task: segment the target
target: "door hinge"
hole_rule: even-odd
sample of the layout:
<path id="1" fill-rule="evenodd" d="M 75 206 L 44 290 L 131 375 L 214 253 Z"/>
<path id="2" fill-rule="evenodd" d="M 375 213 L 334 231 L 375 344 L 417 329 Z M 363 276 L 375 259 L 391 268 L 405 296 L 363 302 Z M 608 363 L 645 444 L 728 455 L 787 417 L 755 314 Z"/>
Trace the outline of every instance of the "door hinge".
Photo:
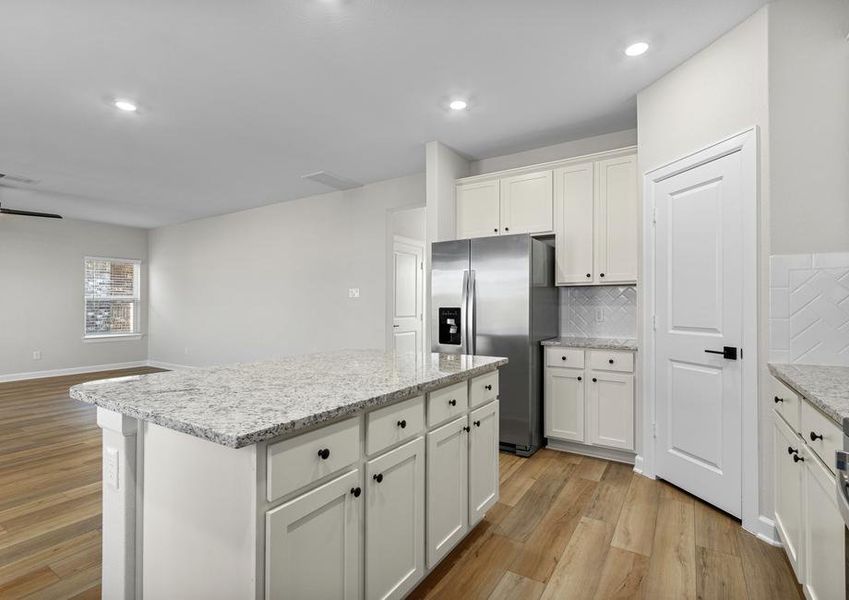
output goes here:
<path id="1" fill-rule="evenodd" d="M 656 207 L 653 207 L 652 210 L 652 225 L 656 225 Z"/>
<path id="2" fill-rule="evenodd" d="M 656 315 L 652 315 L 652 330 L 656 331 Z"/>
<path id="3" fill-rule="evenodd" d="M 657 424 L 656 422 L 652 424 L 652 436 L 653 438 L 657 438 Z"/>
<path id="4" fill-rule="evenodd" d="M 423 270 L 423 262 L 420 262 L 420 270 Z"/>

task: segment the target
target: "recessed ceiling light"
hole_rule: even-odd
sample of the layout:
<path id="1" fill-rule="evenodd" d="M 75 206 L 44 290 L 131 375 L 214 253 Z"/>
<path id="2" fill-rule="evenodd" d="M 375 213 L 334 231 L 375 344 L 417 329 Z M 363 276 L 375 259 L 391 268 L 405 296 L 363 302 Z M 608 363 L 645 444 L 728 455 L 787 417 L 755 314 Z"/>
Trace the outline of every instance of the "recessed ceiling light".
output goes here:
<path id="1" fill-rule="evenodd" d="M 632 57 L 639 56 L 645 53 L 649 49 L 649 44 L 645 42 L 637 42 L 628 46 L 624 51 L 626 55 Z"/>
<path id="2" fill-rule="evenodd" d="M 466 109 L 468 105 L 466 101 L 459 99 L 452 100 L 449 105 L 449 108 L 455 111 L 460 111 Z"/>
<path id="3" fill-rule="evenodd" d="M 125 112 L 135 112 L 138 110 L 138 106 L 132 101 L 125 99 L 115 99 L 112 104 L 118 109 Z"/>

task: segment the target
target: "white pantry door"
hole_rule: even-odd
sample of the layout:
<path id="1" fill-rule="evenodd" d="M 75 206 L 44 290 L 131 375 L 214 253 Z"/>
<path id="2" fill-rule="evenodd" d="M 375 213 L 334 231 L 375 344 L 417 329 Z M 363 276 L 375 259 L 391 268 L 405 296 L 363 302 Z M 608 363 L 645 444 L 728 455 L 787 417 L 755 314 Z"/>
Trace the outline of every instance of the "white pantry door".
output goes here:
<path id="1" fill-rule="evenodd" d="M 743 336 L 743 203 L 755 201 L 744 193 L 741 151 L 737 151 L 688 169 L 654 184 L 651 196 L 655 209 L 656 411 L 656 475 L 740 518 L 742 511 L 742 387 L 740 347 Z M 737 360 L 713 353 L 726 347 L 736 348 Z"/>
<path id="2" fill-rule="evenodd" d="M 403 241 L 396 236 L 394 243 L 393 337 L 395 354 L 415 354 L 418 360 L 423 349 L 422 327 L 423 297 L 423 246 L 416 244 L 411 240 Z"/>

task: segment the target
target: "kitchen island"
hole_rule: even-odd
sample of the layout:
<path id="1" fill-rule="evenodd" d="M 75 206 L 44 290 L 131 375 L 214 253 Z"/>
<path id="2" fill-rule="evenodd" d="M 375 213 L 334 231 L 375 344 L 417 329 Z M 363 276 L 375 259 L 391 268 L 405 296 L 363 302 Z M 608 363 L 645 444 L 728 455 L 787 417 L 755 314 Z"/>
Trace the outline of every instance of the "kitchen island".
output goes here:
<path id="1" fill-rule="evenodd" d="M 93 382 L 72 387 L 71 397 L 98 406 L 98 423 L 103 430 L 103 598 L 376 598 L 404 596 L 477 524 L 498 498 L 498 368 L 508 361 L 497 357 L 433 354 L 418 361 L 372 350 L 316 354 L 260 363 L 185 370 Z"/>

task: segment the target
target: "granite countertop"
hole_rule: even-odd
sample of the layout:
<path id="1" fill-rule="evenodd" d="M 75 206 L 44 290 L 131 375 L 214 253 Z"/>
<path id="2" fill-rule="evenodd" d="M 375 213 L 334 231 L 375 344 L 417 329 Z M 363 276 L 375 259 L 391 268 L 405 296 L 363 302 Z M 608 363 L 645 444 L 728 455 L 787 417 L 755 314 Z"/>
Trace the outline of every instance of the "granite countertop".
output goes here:
<path id="1" fill-rule="evenodd" d="M 380 351 L 358 350 L 314 354 L 258 363 L 180 370 L 96 381 L 73 386 L 69 392 L 72 398 L 232 448 L 239 448 L 327 421 L 358 413 L 364 409 L 389 404 L 497 369 L 507 363 L 507 358 L 433 353 L 416 363 L 413 356 L 399 358 Z"/>
<path id="2" fill-rule="evenodd" d="M 845 420 L 849 425 L 849 367 L 837 366 L 826 366 L 791 364 L 777 364 L 769 363 L 769 369 L 772 374 L 798 392 L 832 419 L 846 431 Z"/>
<path id="3" fill-rule="evenodd" d="M 558 337 L 544 340 L 540 343 L 544 346 L 555 346 L 599 349 L 622 350 L 637 350 L 637 340 L 633 338 L 603 338 L 581 337 Z"/>

